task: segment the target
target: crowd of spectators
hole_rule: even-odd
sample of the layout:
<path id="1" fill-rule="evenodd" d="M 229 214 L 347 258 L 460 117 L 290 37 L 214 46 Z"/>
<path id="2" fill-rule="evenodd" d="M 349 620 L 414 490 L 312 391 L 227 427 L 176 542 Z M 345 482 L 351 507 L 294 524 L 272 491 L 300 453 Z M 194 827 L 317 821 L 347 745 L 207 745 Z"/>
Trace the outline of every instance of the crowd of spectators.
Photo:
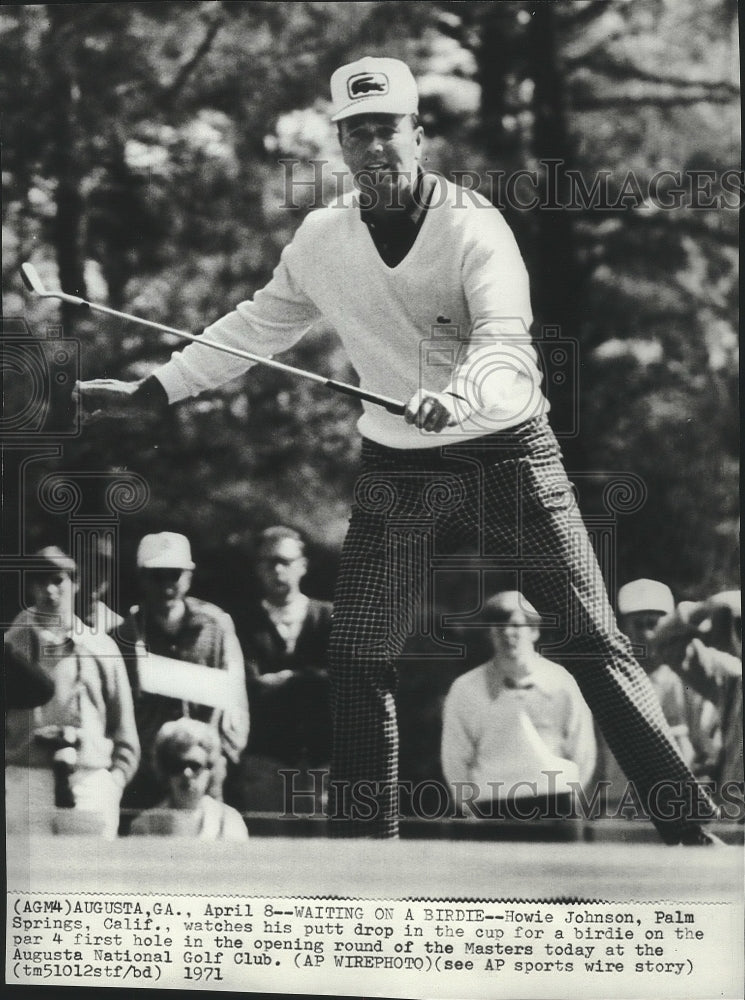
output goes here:
<path id="1" fill-rule="evenodd" d="M 317 775 L 327 774 L 332 751 L 331 696 L 326 661 L 333 605 L 307 596 L 300 587 L 309 567 L 301 534 L 281 525 L 264 531 L 257 540 L 254 566 L 261 593 L 236 622 L 221 608 L 190 595 L 195 566 L 188 538 L 169 531 L 142 537 L 135 557 L 139 602 L 122 616 L 105 603 L 107 572 L 92 587 L 66 552 L 49 545 L 34 555 L 27 577 L 29 601 L 5 634 L 6 756 L 7 832 L 173 835 L 209 840 L 247 838 L 246 814 L 286 809 L 287 773 L 296 794 L 304 776 L 312 775 L 311 811 L 321 816 L 326 795 Z M 577 819 L 583 803 L 601 801 L 606 815 L 624 815 L 632 791 L 594 723 L 576 682 L 566 668 L 540 654 L 541 617 L 520 592 L 503 590 L 487 598 L 480 613 L 491 656 L 482 664 L 458 675 L 445 697 L 441 715 L 440 775 L 456 816 L 491 820 Z M 700 781 L 708 783 L 728 819 L 743 820 L 741 592 L 732 590 L 678 605 L 665 583 L 641 578 L 623 585 L 616 596 L 617 619 L 651 681 L 680 753 Z M 113 554 L 104 548 L 98 558 L 113 572 Z"/>

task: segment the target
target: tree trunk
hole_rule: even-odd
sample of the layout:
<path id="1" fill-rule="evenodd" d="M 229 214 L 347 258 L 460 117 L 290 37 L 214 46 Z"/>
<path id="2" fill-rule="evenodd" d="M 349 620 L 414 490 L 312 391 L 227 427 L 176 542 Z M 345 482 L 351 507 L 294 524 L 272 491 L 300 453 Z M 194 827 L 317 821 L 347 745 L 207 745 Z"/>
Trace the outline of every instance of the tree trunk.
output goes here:
<path id="1" fill-rule="evenodd" d="M 571 148 L 567 125 L 564 83 L 557 52 L 556 13 L 553 4 L 544 3 L 536 6 L 528 28 L 529 74 L 534 82 L 533 108 L 534 116 L 533 151 L 539 165 L 539 175 L 542 179 L 541 204 L 536 213 L 537 227 L 532 284 L 533 304 L 537 327 L 557 328 L 562 339 L 577 340 L 578 329 L 581 275 L 577 257 L 571 212 L 559 206 L 566 202 L 569 185 L 566 170 L 570 166 Z M 547 369 L 547 388 L 554 415 L 553 423 L 557 430 L 566 430 L 576 424 L 582 387 L 572 378 L 551 378 L 552 366 L 549 362 Z M 568 465 L 577 468 L 581 465 L 581 452 L 577 437 L 567 434 L 562 443 Z"/>
<path id="2" fill-rule="evenodd" d="M 492 4 L 482 22 L 479 43 L 474 52 L 477 63 L 476 79 L 481 88 L 479 116 L 480 124 L 478 137 L 487 156 L 495 161 L 505 156 L 507 138 L 504 127 L 505 106 L 507 89 L 507 72 L 514 62 L 514 39 L 510 27 L 516 17 L 511 5 L 501 8 L 499 4 Z"/>
<path id="3" fill-rule="evenodd" d="M 67 292 L 85 297 L 86 293 L 83 270 L 82 239 L 84 204 L 81 192 L 81 158 L 78 140 L 77 107 L 80 97 L 74 75 L 70 46 L 75 44 L 66 21 L 64 5 L 48 4 L 47 9 L 50 25 L 47 50 L 49 83 L 50 172 L 56 183 L 56 213 L 52 227 L 52 239 L 58 265 L 60 287 Z M 60 308 L 64 331 L 67 336 L 74 334 L 76 308 L 64 302 Z"/>

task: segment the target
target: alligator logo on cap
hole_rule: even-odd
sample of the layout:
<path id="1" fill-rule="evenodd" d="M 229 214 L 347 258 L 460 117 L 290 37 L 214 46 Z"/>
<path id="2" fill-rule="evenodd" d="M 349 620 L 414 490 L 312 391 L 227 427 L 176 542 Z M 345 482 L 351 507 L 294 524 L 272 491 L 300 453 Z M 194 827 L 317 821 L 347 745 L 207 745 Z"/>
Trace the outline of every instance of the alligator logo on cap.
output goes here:
<path id="1" fill-rule="evenodd" d="M 376 72 L 368 73 L 357 74 L 349 78 L 347 85 L 349 97 L 353 99 L 375 94 L 383 95 L 388 93 L 389 87 L 388 77 L 384 73 Z"/>

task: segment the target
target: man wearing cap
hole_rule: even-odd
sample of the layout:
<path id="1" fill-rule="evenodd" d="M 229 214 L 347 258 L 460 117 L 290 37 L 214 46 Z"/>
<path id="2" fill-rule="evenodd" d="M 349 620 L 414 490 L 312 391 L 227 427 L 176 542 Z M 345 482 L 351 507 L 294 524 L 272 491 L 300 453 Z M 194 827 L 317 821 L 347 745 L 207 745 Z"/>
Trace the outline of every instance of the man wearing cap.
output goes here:
<path id="1" fill-rule="evenodd" d="M 29 578 L 32 603 L 16 617 L 5 637 L 6 648 L 13 654 L 6 663 L 6 672 L 13 671 L 18 662 L 26 660 L 42 670 L 54 687 L 50 698 L 34 706 L 9 709 L 6 715 L 6 815 L 9 832 L 48 832 L 59 829 L 68 816 L 67 810 L 55 809 L 55 803 L 72 808 L 80 831 L 94 832 L 111 839 L 117 833 L 121 793 L 136 771 L 140 750 L 135 724 L 131 692 L 125 667 L 116 644 L 109 636 L 91 630 L 73 614 L 77 572 L 75 562 L 56 546 L 47 546 L 34 555 Z M 64 771 L 64 802 L 60 801 L 60 780 L 60 771 Z"/>
<path id="2" fill-rule="evenodd" d="M 123 807 L 135 809 L 149 808 L 161 800 L 163 792 L 155 773 L 152 756 L 156 734 L 165 722 L 187 716 L 211 724 L 220 732 L 223 759 L 221 769 L 214 775 L 213 788 L 219 796 L 227 760 L 236 763 L 247 741 L 249 720 L 242 654 L 231 617 L 216 606 L 189 596 L 194 567 L 189 540 L 182 533 L 163 532 L 144 536 L 137 550 L 137 567 L 141 604 L 132 608 L 115 635 L 124 654 L 133 690 L 137 727 L 142 747 L 141 765 L 123 800 Z M 208 687 L 204 695 L 205 703 L 195 703 L 188 682 L 186 664 L 198 665 L 226 673 L 225 684 L 219 684 L 226 697 L 212 698 L 209 688 L 218 691 L 218 681 Z M 157 683 L 147 682 L 154 676 Z"/>
<path id="3" fill-rule="evenodd" d="M 504 590 L 485 602 L 481 618 L 487 623 L 493 655 L 489 661 L 455 679 L 444 702 L 441 750 L 442 769 L 455 803 L 464 806 L 473 800 L 475 813 L 507 819 L 569 818 L 577 788 L 586 786 L 594 771 L 595 751 L 592 716 L 574 679 L 563 667 L 540 656 L 534 648 L 539 637 L 540 618 L 522 593 Z"/>
<path id="4" fill-rule="evenodd" d="M 718 739 L 717 758 L 711 773 L 714 783 L 714 798 L 722 804 L 725 817 L 741 822 L 745 816 L 745 775 L 743 771 L 743 695 L 741 594 L 738 589 L 720 592 L 700 602 L 684 601 L 658 622 L 652 642 L 654 654 L 659 658 L 665 658 L 684 683 L 713 704 L 718 715 Z"/>
<path id="5" fill-rule="evenodd" d="M 711 703 L 706 702 L 685 686 L 669 665 L 652 656 L 652 644 L 656 627 L 661 619 L 674 610 L 675 604 L 671 588 L 659 581 L 644 578 L 631 581 L 620 588 L 617 597 L 618 625 L 632 643 L 636 657 L 649 678 L 682 757 L 699 774 L 711 760 L 713 735 L 716 725 L 716 713 Z M 628 784 L 606 741 L 599 736 L 600 761 L 597 778 L 605 782 L 605 796 L 610 803 L 624 799 Z"/>
<path id="6" fill-rule="evenodd" d="M 616 623 L 550 427 L 529 327 L 532 321 L 528 277 L 513 235 L 499 211 L 485 199 L 421 168 L 424 135 L 417 119 L 417 87 L 409 67 L 394 58 L 365 57 L 337 69 L 331 78 L 332 120 L 337 123 L 343 158 L 354 178 L 355 190 L 307 216 L 283 252 L 269 284 L 205 331 L 212 340 L 269 356 L 293 346 L 321 317 L 336 328 L 364 388 L 407 401 L 404 418 L 365 402 L 358 428 L 363 438 L 362 467 L 335 593 L 330 658 L 334 728 L 330 816 L 332 833 L 354 836 L 396 836 L 398 737 L 394 696 L 397 661 L 431 570 L 430 555 L 466 549 L 485 555 L 527 559 L 519 587 L 543 615 L 558 617 L 573 640 L 567 663 L 627 772 L 650 800 L 662 781 L 671 790 L 694 779 L 676 749 L 650 685 Z M 96 380 L 78 385 L 77 393 L 89 415 L 119 416 L 161 408 L 229 381 L 251 365 L 196 343 L 186 347 L 146 380 L 130 383 Z M 711 842 L 697 821 L 675 808 L 654 820 L 666 842 Z M 377 807 L 354 811 L 355 791 L 373 784 Z M 714 816 L 714 805 L 697 789 L 698 817 Z"/>

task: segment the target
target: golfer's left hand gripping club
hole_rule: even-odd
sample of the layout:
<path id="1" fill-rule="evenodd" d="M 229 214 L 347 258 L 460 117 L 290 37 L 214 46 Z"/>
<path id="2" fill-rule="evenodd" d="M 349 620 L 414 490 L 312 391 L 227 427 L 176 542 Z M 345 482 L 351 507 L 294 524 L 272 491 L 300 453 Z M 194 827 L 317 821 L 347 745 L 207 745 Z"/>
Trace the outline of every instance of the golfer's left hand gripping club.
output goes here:
<path id="1" fill-rule="evenodd" d="M 50 291 L 45 288 L 37 271 L 31 263 L 22 263 L 21 268 L 22 279 L 27 288 L 39 298 L 53 298 L 73 305 L 134 322 L 225 353 L 319 383 L 338 392 L 378 405 L 397 415 L 403 415 L 406 408 L 405 404 L 397 400 L 342 382 L 262 356 L 211 341 L 203 336 L 199 336 L 107 307 L 61 291 Z"/>

